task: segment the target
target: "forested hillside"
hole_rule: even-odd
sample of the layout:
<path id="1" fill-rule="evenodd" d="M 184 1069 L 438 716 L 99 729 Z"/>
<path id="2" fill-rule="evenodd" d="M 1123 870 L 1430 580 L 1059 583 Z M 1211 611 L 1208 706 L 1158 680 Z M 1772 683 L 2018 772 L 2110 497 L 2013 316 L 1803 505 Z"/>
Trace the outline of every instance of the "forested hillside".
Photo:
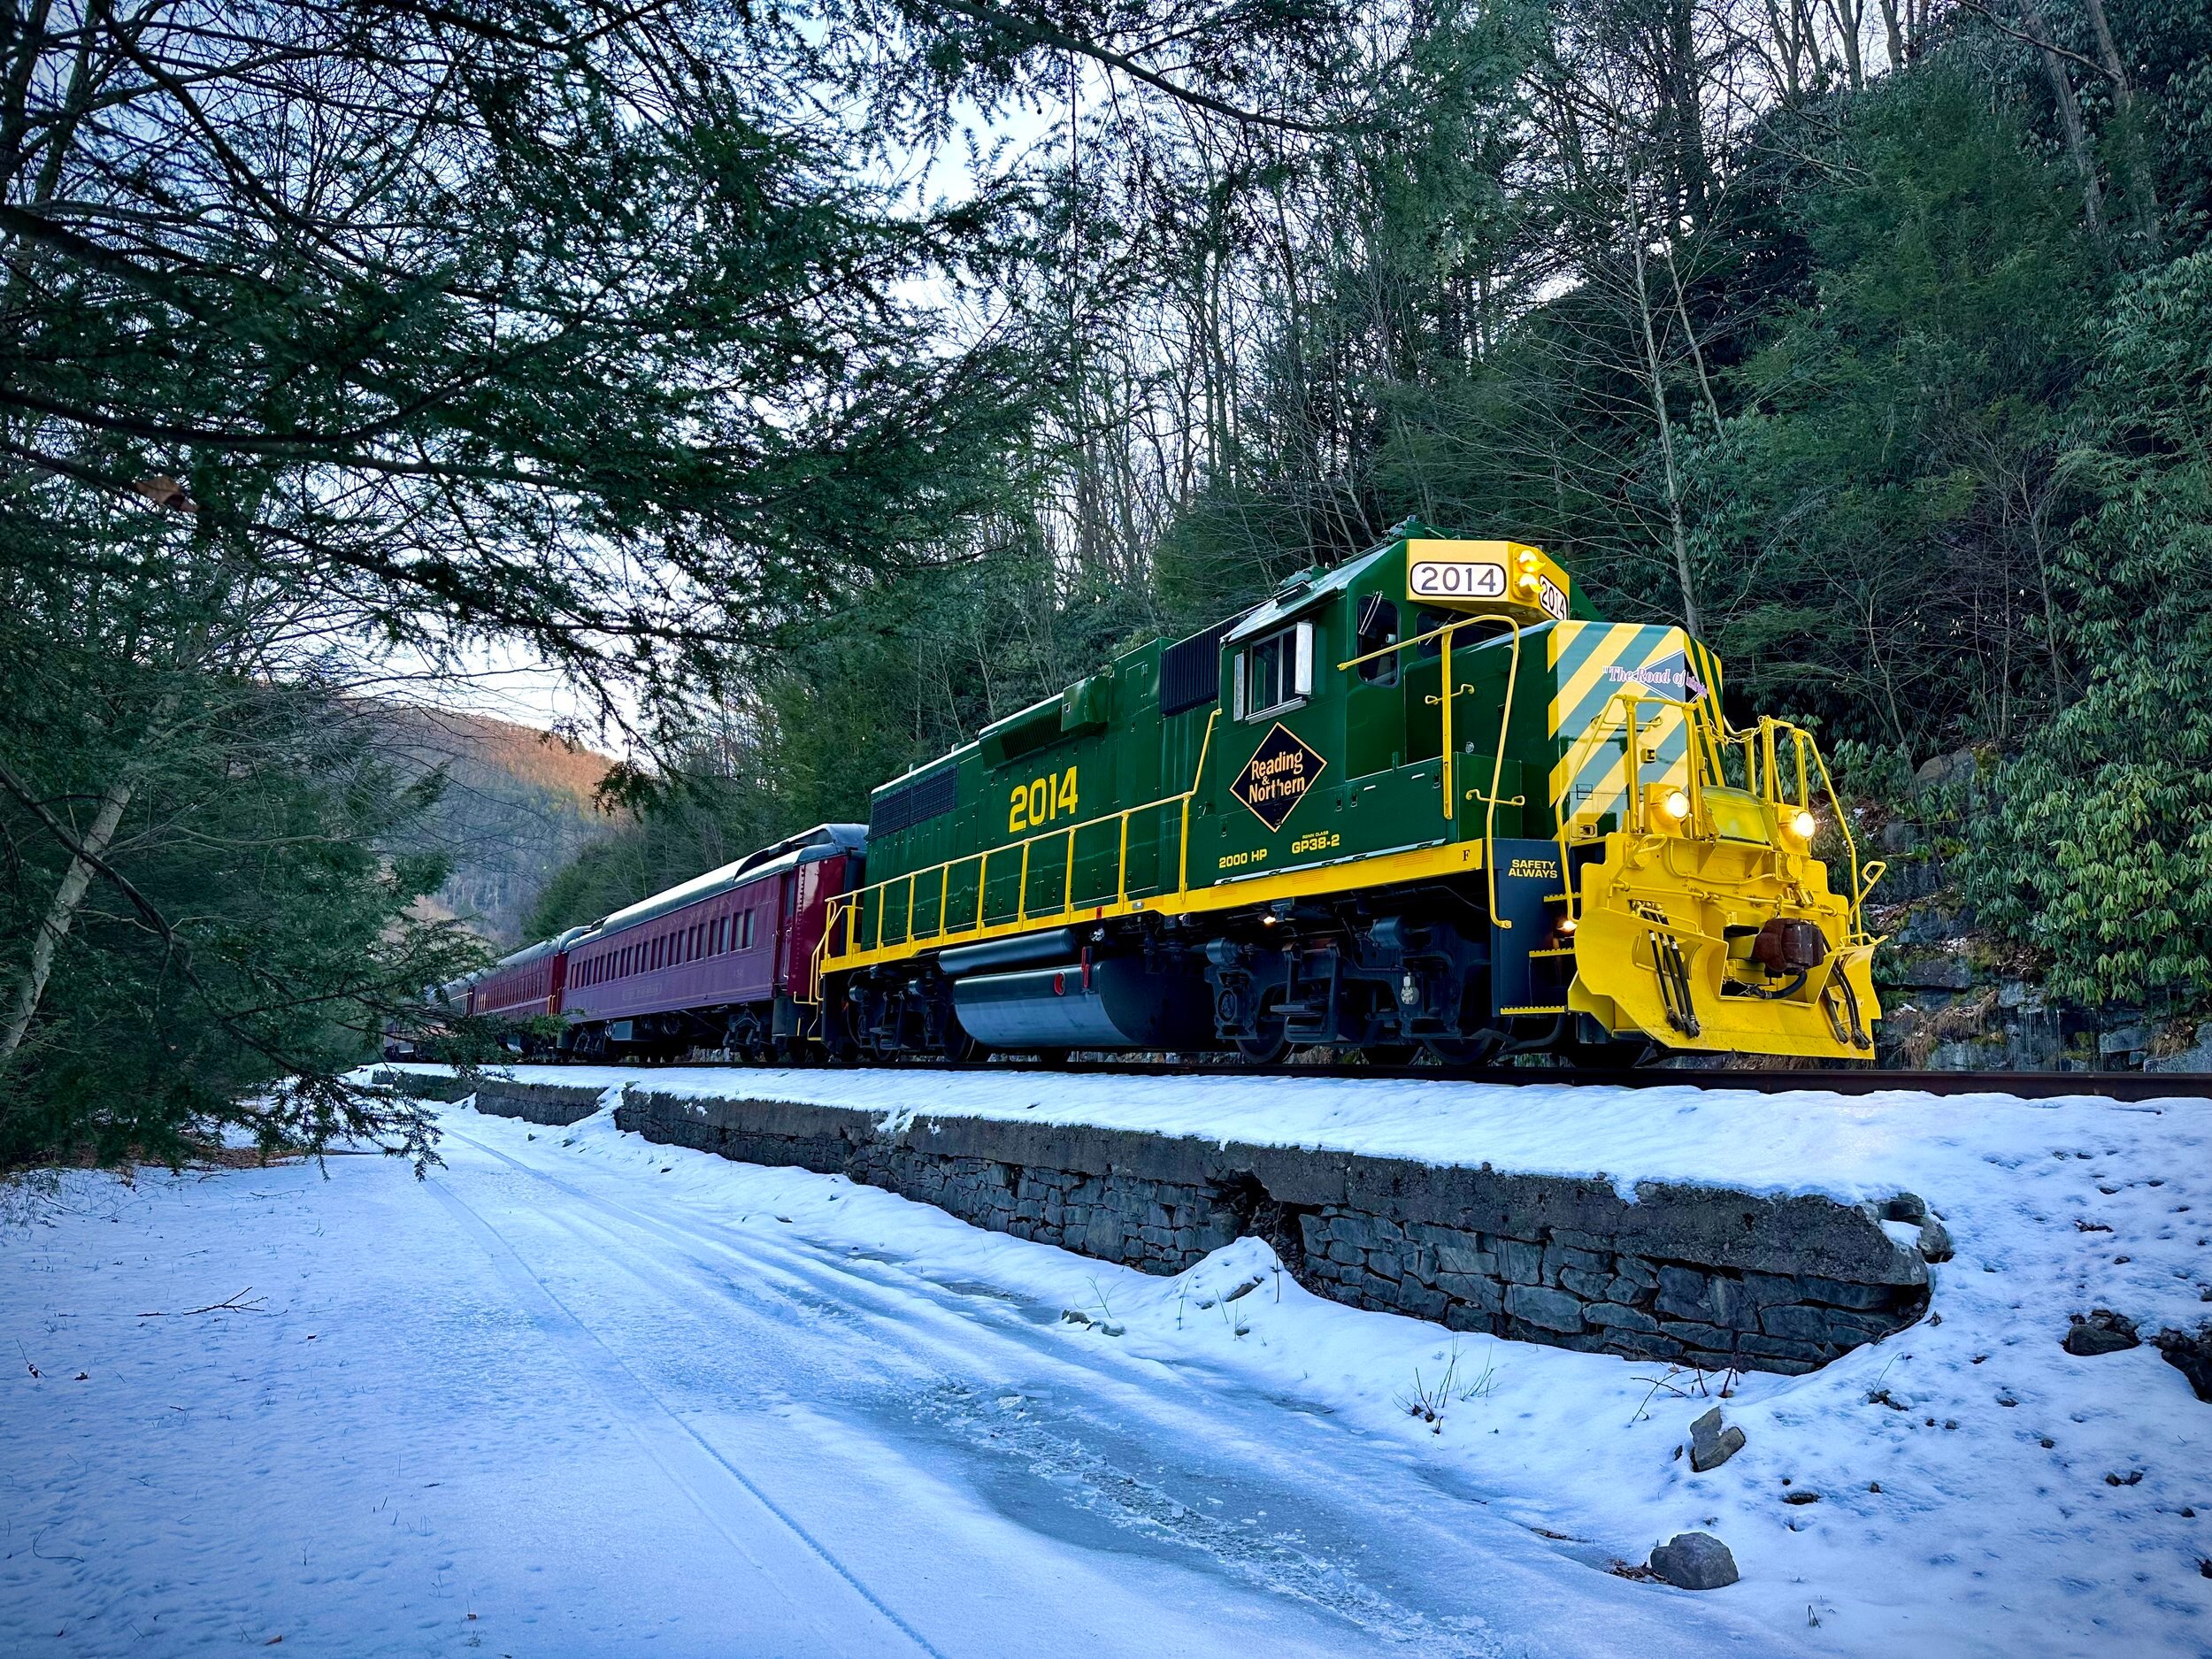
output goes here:
<path id="1" fill-rule="evenodd" d="M 423 905 L 462 923 L 503 950 L 521 943 L 529 909 L 549 880 L 580 854 L 626 820 L 602 808 L 597 790 L 617 763 L 545 732 L 473 713 L 421 707 L 379 708 L 384 744 L 404 778 L 441 780 L 436 803 L 402 841 L 406 849 L 439 857 L 449 866 L 444 881 Z"/>

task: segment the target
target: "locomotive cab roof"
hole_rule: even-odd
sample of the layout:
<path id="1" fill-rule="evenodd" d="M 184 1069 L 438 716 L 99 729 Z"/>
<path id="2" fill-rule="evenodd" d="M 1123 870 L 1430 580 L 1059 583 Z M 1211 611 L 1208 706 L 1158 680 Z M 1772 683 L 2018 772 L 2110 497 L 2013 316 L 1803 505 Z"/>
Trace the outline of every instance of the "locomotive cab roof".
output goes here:
<path id="1" fill-rule="evenodd" d="M 1363 584 L 1395 576 L 1396 597 L 1438 610 L 1507 615 L 1526 626 L 1587 614 L 1566 571 L 1538 548 L 1509 540 L 1470 540 L 1448 536 L 1411 518 L 1393 528 L 1378 545 L 1330 569 L 1309 568 L 1286 579 L 1268 599 L 1220 626 L 1220 644 L 1231 647 L 1286 626 Z"/>
<path id="2" fill-rule="evenodd" d="M 1268 601 L 1243 614 L 1222 638 L 1223 645 L 1237 643 L 1286 624 L 1352 587 L 1393 553 L 1398 543 L 1392 541 L 1354 558 L 1322 574 L 1309 571 L 1280 588 Z"/>

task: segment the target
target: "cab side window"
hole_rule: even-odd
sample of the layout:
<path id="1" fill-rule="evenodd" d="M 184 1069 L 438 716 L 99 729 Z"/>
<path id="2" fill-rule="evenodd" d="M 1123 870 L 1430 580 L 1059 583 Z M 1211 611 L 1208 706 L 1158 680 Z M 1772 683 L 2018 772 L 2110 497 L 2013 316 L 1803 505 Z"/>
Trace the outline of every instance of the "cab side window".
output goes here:
<path id="1" fill-rule="evenodd" d="M 1396 603 L 1377 593 L 1356 601 L 1356 625 L 1353 657 L 1370 658 L 1358 664 L 1357 673 L 1363 683 L 1382 686 L 1396 685 L 1399 678 L 1398 655 L 1394 650 L 1380 656 L 1370 656 L 1399 643 L 1400 611 Z"/>
<path id="2" fill-rule="evenodd" d="M 1286 700 L 1282 694 L 1284 647 L 1286 642 L 1281 634 L 1257 642 L 1248 650 L 1247 674 L 1247 707 L 1252 714 L 1261 714 L 1276 707 Z"/>
<path id="3" fill-rule="evenodd" d="M 1313 623 L 1302 622 L 1256 641 L 1236 657 L 1234 718 L 1252 720 L 1288 708 L 1312 695 Z"/>

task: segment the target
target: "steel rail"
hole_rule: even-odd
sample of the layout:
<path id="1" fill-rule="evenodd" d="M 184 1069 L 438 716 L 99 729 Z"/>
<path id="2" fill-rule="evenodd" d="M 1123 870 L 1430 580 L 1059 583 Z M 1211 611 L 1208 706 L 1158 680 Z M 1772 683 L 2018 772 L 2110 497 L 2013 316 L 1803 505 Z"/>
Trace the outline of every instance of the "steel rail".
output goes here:
<path id="1" fill-rule="evenodd" d="M 2172 1098 L 2212 1100 L 2212 1073 L 1928 1071 L 1872 1069 L 1682 1068 L 1662 1065 L 1614 1068 L 1432 1064 L 1382 1065 L 1340 1063 L 1251 1064 L 1226 1057 L 1214 1063 L 1136 1060 L 1039 1062 L 1008 1058 L 959 1062 L 915 1057 L 861 1066 L 805 1067 L 824 1071 L 902 1069 L 930 1071 L 1179 1078 L 1202 1077 L 1426 1082 L 1519 1087 L 1691 1087 L 1771 1094 L 1813 1091 L 1850 1095 L 1906 1093 L 1951 1097 L 1994 1094 L 2028 1099 L 2101 1097 L 2131 1102 Z M 746 1063 L 684 1059 L 639 1069 L 728 1068 Z"/>

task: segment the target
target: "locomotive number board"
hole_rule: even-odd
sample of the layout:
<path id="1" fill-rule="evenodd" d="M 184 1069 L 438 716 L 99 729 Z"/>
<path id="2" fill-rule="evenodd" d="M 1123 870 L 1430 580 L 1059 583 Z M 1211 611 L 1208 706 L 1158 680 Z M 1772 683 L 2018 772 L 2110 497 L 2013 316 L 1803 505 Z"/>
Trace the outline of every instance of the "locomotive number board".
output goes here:
<path id="1" fill-rule="evenodd" d="M 1416 598 L 1500 598 L 1505 595 L 1507 572 L 1502 565 L 1482 562 L 1430 559 L 1419 559 L 1409 565 L 1409 592 Z"/>
<path id="2" fill-rule="evenodd" d="M 1416 537 L 1408 541 L 1407 588 L 1410 598 L 1448 606 L 1493 603 L 1533 620 L 1566 618 L 1571 610 L 1563 572 L 1539 549 L 1503 541 L 1458 541 Z"/>

